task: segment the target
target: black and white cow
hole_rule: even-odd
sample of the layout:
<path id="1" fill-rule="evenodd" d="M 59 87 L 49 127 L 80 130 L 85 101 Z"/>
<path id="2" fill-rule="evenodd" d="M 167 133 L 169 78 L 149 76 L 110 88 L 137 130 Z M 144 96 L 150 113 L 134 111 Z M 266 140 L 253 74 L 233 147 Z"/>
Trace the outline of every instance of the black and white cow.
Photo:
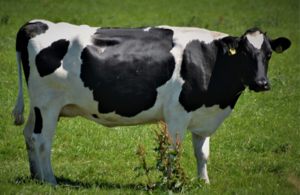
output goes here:
<path id="1" fill-rule="evenodd" d="M 209 153 L 209 138 L 231 113 L 241 93 L 248 86 L 250 90 L 257 92 L 269 90 L 270 86 L 267 76 L 268 64 L 273 50 L 280 53 L 289 48 L 291 43 L 287 38 L 280 38 L 273 40 L 257 28 L 249 29 L 240 38 L 221 33 L 197 28 L 175 27 L 165 26 L 130 29 L 120 28 L 93 28 L 86 25 L 77 26 L 66 23 L 55 24 L 51 22 L 42 20 L 34 20 L 23 25 L 17 34 L 16 47 L 19 75 L 19 94 L 13 114 L 15 118 L 15 125 L 20 125 L 24 123 L 23 113 L 24 107 L 21 66 L 22 62 L 30 100 L 30 113 L 24 131 L 29 160 L 31 174 L 41 180 L 56 186 L 56 180 L 53 174 L 50 159 L 52 142 L 59 117 L 71 117 L 80 116 L 108 127 L 155 123 L 161 120 L 166 122 L 173 139 L 178 131 L 181 141 L 187 129 L 192 132 L 194 151 L 198 168 L 198 175 L 209 183 L 207 172 L 207 160 Z"/>

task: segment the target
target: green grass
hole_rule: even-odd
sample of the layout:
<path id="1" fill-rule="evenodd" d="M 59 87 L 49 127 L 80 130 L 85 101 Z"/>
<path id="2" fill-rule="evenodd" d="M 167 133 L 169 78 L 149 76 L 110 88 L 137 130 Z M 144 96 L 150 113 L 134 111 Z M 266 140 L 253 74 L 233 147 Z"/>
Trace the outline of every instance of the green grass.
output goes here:
<path id="1" fill-rule="evenodd" d="M 270 62 L 268 75 L 272 89 L 264 93 L 244 92 L 238 102 L 232 115 L 225 121 L 211 138 L 211 150 L 208 168 L 211 185 L 188 192 L 193 194 L 297 194 L 297 190 L 286 180 L 291 172 L 300 178 L 300 79 L 299 75 L 300 69 L 300 40 L 299 1 L 295 0 L 282 1 L 278 0 L 239 0 L 233 1 L 201 0 L 176 0 L 168 1 L 164 0 L 142 1 L 128 0 L 118 1 L 114 0 L 92 1 L 67 0 L 63 1 L 53 0 L 36 1 L 16 0 L 0 0 L 0 7 L 0 125 L 0 194 L 148 194 L 141 189 L 135 190 L 136 184 L 146 184 L 146 178 L 135 179 L 136 174 L 133 170 L 138 164 L 135 154 L 138 140 L 144 145 L 149 152 L 155 147 L 154 134 L 148 125 L 129 127 L 106 128 L 81 118 L 64 118 L 59 122 L 54 139 L 52 154 L 52 166 L 59 185 L 56 190 L 47 185 L 41 185 L 30 179 L 27 153 L 22 132 L 24 126 L 20 127 L 13 126 L 13 119 L 10 115 L 18 94 L 17 69 L 15 54 L 15 39 L 18 29 L 26 22 L 33 19 L 45 19 L 57 22 L 63 21 L 78 24 L 87 24 L 91 26 L 110 26 L 131 27 L 163 25 L 186 26 L 195 26 L 223 32 L 236 36 L 242 35 L 248 28 L 258 27 L 267 32 L 271 38 L 286 37 L 292 41 L 292 47 L 281 55 L 274 54 Z M 194 157 L 190 131 L 184 138 L 182 163 L 190 177 L 196 177 L 196 162 Z M 29 95 L 25 91 L 25 115 L 28 116 L 29 106 Z M 155 194 L 168 193 L 157 190 Z M 153 172 L 153 181 L 158 176 Z M 25 83 L 22 88 L 26 91 Z M 151 163 L 155 160 L 150 158 Z"/>

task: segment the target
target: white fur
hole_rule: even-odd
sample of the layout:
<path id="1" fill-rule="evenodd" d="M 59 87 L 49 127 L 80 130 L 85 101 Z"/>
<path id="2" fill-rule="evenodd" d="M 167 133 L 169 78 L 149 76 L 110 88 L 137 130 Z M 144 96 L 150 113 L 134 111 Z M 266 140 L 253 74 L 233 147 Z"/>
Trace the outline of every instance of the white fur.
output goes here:
<path id="1" fill-rule="evenodd" d="M 250 33 L 246 35 L 246 36 L 248 40 L 255 48 L 260 49 L 261 49 L 262 43 L 263 45 L 264 38 L 263 34 L 262 34 L 258 31 L 254 33 Z"/>
<path id="2" fill-rule="evenodd" d="M 200 178 L 201 179 L 205 179 L 207 184 L 209 181 L 207 170 L 207 163 L 209 155 L 209 137 L 203 137 L 198 135 L 194 133 L 192 133 L 192 136 L 194 148 L 194 154 L 196 158 L 197 162 L 198 174 Z"/>
<path id="3" fill-rule="evenodd" d="M 150 32 L 148 31 L 152 28 L 150 27 L 146 28 L 145 27 L 144 32 Z"/>
<path id="4" fill-rule="evenodd" d="M 191 121 L 190 122 L 188 129 L 196 134 L 200 135 L 201 136 L 208 137 L 212 135 L 218 128 L 225 119 L 231 114 L 232 110 L 229 106 L 224 109 L 220 109 L 218 104 L 211 107 L 206 108 L 203 104 L 203 106 L 197 110 L 193 112 L 193 117 Z"/>

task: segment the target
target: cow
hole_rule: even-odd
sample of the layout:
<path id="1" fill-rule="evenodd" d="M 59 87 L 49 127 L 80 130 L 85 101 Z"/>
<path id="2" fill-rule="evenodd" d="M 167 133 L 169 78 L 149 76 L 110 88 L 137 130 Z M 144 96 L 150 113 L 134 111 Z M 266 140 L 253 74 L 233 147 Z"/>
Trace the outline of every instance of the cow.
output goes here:
<path id="1" fill-rule="evenodd" d="M 207 171 L 207 162 L 209 154 L 209 140 L 211 136 L 231 113 L 239 97 L 246 87 L 256 92 L 260 92 L 270 90 L 270 84 L 267 77 L 268 65 L 272 52 L 281 53 L 290 47 L 291 43 L 289 39 L 281 37 L 274 40 L 269 37 L 258 28 L 248 29 L 241 37 L 236 37 L 223 33 L 198 28 L 176 27 L 167 26 L 132 28 L 102 28 L 85 25 L 78 26 L 66 23 L 54 23 L 43 20 L 33 20 L 23 25 L 18 31 L 16 41 L 16 53 L 18 66 L 19 92 L 15 107 L 12 113 L 15 118 L 14 125 L 20 125 L 24 123 L 24 103 L 22 87 L 22 76 L 21 63 L 24 71 L 30 102 L 30 110 L 28 119 L 23 132 L 27 148 L 31 175 L 41 181 L 55 186 L 57 183 L 53 173 L 50 160 L 52 143 L 57 123 L 60 117 L 73 117 L 80 116 L 98 123 L 106 127 L 125 126 L 144 124 L 151 124 L 161 121 L 165 121 L 171 136 L 175 141 L 176 132 L 182 141 L 187 129 L 191 131 L 199 178 L 204 179 L 209 183 Z"/>

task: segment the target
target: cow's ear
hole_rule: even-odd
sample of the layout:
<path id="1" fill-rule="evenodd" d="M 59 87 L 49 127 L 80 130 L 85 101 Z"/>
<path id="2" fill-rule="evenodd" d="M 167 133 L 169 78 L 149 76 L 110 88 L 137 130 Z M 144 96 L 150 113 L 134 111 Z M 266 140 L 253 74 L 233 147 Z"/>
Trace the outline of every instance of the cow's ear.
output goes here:
<path id="1" fill-rule="evenodd" d="M 238 46 L 239 38 L 230 36 L 226 37 L 221 40 L 221 45 L 223 46 L 224 52 L 224 53 L 228 53 L 228 55 L 232 55 L 236 54 L 236 49 Z"/>
<path id="2" fill-rule="evenodd" d="M 281 38 L 278 38 L 274 40 L 270 40 L 270 43 L 273 51 L 275 51 L 277 53 L 281 53 L 290 47 L 291 43 L 292 42 L 288 39 L 283 37 L 279 37 Z"/>

